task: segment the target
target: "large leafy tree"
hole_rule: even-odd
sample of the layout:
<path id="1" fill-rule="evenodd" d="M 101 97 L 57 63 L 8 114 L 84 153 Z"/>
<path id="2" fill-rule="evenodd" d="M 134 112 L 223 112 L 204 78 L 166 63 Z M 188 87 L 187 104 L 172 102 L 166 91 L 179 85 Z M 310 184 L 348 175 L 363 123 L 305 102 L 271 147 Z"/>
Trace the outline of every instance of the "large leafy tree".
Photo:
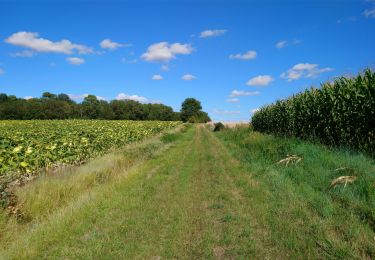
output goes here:
<path id="1" fill-rule="evenodd" d="M 99 117 L 100 109 L 99 107 L 100 103 L 96 96 L 94 95 L 87 95 L 89 96 L 85 97 L 82 103 L 83 113 L 85 118 L 96 119 Z"/>
<path id="2" fill-rule="evenodd" d="M 181 114 L 180 114 L 182 122 L 187 122 L 198 123 L 211 121 L 207 113 L 202 111 L 202 109 L 201 102 L 194 98 L 186 98 L 182 104 L 181 110 Z"/>

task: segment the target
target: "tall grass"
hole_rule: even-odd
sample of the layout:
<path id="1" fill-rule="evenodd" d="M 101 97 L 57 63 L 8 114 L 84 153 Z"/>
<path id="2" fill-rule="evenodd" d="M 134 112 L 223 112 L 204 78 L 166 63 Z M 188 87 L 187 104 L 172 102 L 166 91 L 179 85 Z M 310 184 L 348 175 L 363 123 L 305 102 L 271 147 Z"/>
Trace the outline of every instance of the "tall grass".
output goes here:
<path id="1" fill-rule="evenodd" d="M 363 74 L 353 78 L 347 77 L 340 77 L 336 79 L 331 83 L 329 82 L 322 84 L 321 88 L 312 88 L 289 98 L 261 108 L 252 118 L 252 123 L 254 130 L 265 133 L 270 133 L 283 136 L 292 136 L 304 139 L 316 139 L 325 144 L 336 146 L 344 146 L 359 150 L 366 151 L 375 156 L 375 72 L 368 69 Z"/>
<path id="2" fill-rule="evenodd" d="M 248 195 L 252 200 L 258 221 L 263 221 L 270 237 L 271 243 L 281 247 L 280 253 L 288 251 L 289 255 L 288 259 L 374 259 L 375 255 L 374 237 L 375 233 L 375 164 L 372 158 L 363 154 L 341 149 L 332 150 L 323 145 L 314 144 L 293 138 L 284 138 L 252 132 L 247 129 L 230 129 L 217 134 L 220 140 L 229 148 L 232 155 L 240 161 L 242 165 L 258 183 L 259 191 L 250 184 L 246 189 Z M 301 160 L 297 163 L 282 164 L 278 163 L 288 155 L 297 155 Z M 332 185 L 333 181 L 344 176 L 351 176 L 354 181 Z"/>

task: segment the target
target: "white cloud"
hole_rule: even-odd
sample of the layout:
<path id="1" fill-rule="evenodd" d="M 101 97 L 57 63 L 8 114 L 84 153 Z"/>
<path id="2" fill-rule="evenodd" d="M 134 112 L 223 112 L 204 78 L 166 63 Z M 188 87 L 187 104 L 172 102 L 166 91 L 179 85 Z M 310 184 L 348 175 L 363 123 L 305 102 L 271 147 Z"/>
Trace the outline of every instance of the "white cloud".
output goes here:
<path id="1" fill-rule="evenodd" d="M 92 49 L 86 46 L 72 43 L 68 40 L 64 39 L 57 42 L 53 42 L 44 38 L 40 38 L 38 33 L 34 32 L 28 32 L 22 31 L 13 34 L 5 40 L 5 42 L 18 46 L 26 47 L 38 52 L 47 52 L 60 53 L 71 54 L 75 51 L 80 54 L 84 54 L 93 53 Z"/>
<path id="2" fill-rule="evenodd" d="M 90 94 L 68 94 L 69 98 L 72 100 L 78 101 L 82 100 Z M 103 100 L 103 101 L 107 99 L 105 98 L 100 96 L 96 96 L 97 99 L 99 100 Z"/>
<path id="3" fill-rule="evenodd" d="M 74 65 L 80 65 L 84 63 L 85 61 L 84 59 L 76 57 L 69 57 L 65 59 L 71 64 Z"/>
<path id="4" fill-rule="evenodd" d="M 266 86 L 268 85 L 274 80 L 273 77 L 272 77 L 268 75 L 260 75 L 255 77 L 254 77 L 247 81 L 246 85 L 253 86 Z"/>
<path id="5" fill-rule="evenodd" d="M 187 81 L 193 80 L 197 79 L 197 77 L 193 75 L 189 74 L 186 74 L 182 76 L 181 79 Z"/>
<path id="6" fill-rule="evenodd" d="M 219 115 L 230 116 L 237 115 L 241 113 L 239 110 L 225 110 L 217 109 L 213 109 L 213 113 Z"/>
<path id="7" fill-rule="evenodd" d="M 235 103 L 239 102 L 239 99 L 237 98 L 228 98 L 226 101 L 226 102 L 231 103 Z"/>
<path id="8" fill-rule="evenodd" d="M 286 79 L 290 81 L 296 80 L 302 78 L 308 78 L 315 77 L 322 73 L 331 71 L 334 69 L 329 67 L 323 68 L 319 68 L 319 65 L 317 64 L 304 63 L 295 64 L 292 68 L 285 72 L 281 74 L 281 78 Z"/>
<path id="9" fill-rule="evenodd" d="M 300 44 L 303 41 L 299 40 L 287 41 L 288 40 L 283 40 L 278 42 L 277 42 L 275 46 L 280 49 L 283 48 L 294 45 Z"/>
<path id="10" fill-rule="evenodd" d="M 366 9 L 363 13 L 363 15 L 367 18 L 375 18 L 375 7 L 371 9 Z"/>
<path id="11" fill-rule="evenodd" d="M 1 68 L 0 69 L 0 75 L 1 75 L 5 74 L 5 70 Z"/>
<path id="12" fill-rule="evenodd" d="M 256 109 L 252 109 L 249 111 L 253 114 L 260 110 L 259 108 L 254 108 Z"/>
<path id="13" fill-rule="evenodd" d="M 25 96 L 24 99 L 27 100 L 34 98 L 33 96 Z"/>
<path id="14" fill-rule="evenodd" d="M 287 41 L 283 40 L 285 41 L 280 41 L 276 43 L 276 47 L 278 48 L 282 48 L 286 47 L 287 43 Z"/>
<path id="15" fill-rule="evenodd" d="M 68 94 L 69 98 L 73 100 L 80 100 L 87 96 L 89 95 L 87 94 L 80 94 L 82 95 L 76 94 Z"/>
<path id="16" fill-rule="evenodd" d="M 120 93 L 116 96 L 116 100 L 131 100 L 136 101 L 142 103 L 161 103 L 160 101 L 156 100 L 149 100 L 148 98 L 136 95 L 129 95 L 124 93 Z"/>
<path id="17" fill-rule="evenodd" d="M 157 74 L 158 75 L 153 75 L 152 78 L 152 80 L 163 80 L 163 77 L 161 75 Z"/>
<path id="18" fill-rule="evenodd" d="M 190 54 L 193 50 L 193 49 L 190 44 L 186 44 L 176 43 L 170 44 L 167 42 L 158 42 L 160 43 L 156 43 L 149 46 L 146 53 L 142 54 L 141 58 L 147 61 L 154 62 L 152 61 L 161 62 L 168 62 L 171 60 L 176 58 L 176 55 L 186 55 Z"/>
<path id="19" fill-rule="evenodd" d="M 105 39 L 100 42 L 100 47 L 104 49 L 114 50 L 120 47 L 129 47 L 132 45 L 130 44 L 123 44 L 114 42 L 110 39 Z"/>
<path id="20" fill-rule="evenodd" d="M 253 96 L 260 95 L 260 92 L 258 91 L 251 92 L 245 91 L 233 90 L 230 95 L 229 97 L 233 98 L 243 96 Z"/>
<path id="21" fill-rule="evenodd" d="M 222 30 L 206 30 L 201 32 L 199 37 L 202 38 L 214 37 L 222 35 L 226 33 L 228 31 L 226 30 L 220 29 Z"/>
<path id="22" fill-rule="evenodd" d="M 228 57 L 231 59 L 233 59 L 248 60 L 255 59 L 257 55 L 257 52 L 255 51 L 247 51 L 246 53 L 242 54 L 232 54 Z"/>
<path id="23" fill-rule="evenodd" d="M 28 50 L 25 50 L 11 54 L 12 57 L 24 57 L 29 58 L 34 56 L 35 54 L 35 52 Z"/>

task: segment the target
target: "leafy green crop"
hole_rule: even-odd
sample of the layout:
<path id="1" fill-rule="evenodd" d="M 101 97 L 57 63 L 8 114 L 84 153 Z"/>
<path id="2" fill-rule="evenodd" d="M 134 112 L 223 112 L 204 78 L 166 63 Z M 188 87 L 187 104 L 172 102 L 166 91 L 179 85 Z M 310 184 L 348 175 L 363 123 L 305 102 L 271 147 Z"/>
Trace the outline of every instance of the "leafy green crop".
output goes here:
<path id="1" fill-rule="evenodd" d="M 43 121 L 33 120 L 31 121 L 0 121 L 0 176 L 30 174 L 35 172 L 40 169 L 53 167 L 62 164 L 73 164 L 78 163 L 96 155 L 101 154 L 112 148 L 120 147 L 128 143 L 140 140 L 147 136 L 155 134 L 163 130 L 177 126 L 180 122 L 142 121 L 116 121 L 94 120 L 74 120 L 52 121 Z"/>
<path id="2" fill-rule="evenodd" d="M 365 73 L 354 78 L 342 77 L 335 79 L 333 83 L 324 83 L 320 89 L 312 88 L 289 98 L 261 108 L 252 118 L 252 123 L 254 130 L 266 133 L 271 133 L 284 136 L 294 136 L 303 139 L 317 139 L 323 143 L 336 146 L 344 146 L 368 152 L 375 155 L 375 72 L 366 69 Z"/>

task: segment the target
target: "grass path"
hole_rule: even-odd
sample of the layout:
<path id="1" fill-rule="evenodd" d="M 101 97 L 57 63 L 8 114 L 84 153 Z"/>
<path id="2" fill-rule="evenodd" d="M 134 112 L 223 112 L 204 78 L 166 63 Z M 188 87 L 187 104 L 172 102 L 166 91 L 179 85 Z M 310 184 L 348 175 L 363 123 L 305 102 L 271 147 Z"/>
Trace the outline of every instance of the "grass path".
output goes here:
<path id="1" fill-rule="evenodd" d="M 84 193 L 76 200 L 54 213 L 47 219 L 39 223 L 2 253 L 5 258 L 11 257 L 18 258 L 63 257 L 73 259 L 104 258 L 183 258 L 187 259 L 198 258 L 224 258 L 236 255 L 246 256 L 257 251 L 250 239 L 253 227 L 250 216 L 244 206 L 248 204 L 242 201 L 241 191 L 234 184 L 233 177 L 238 164 L 224 149 L 213 135 L 203 127 L 194 127 L 184 134 L 170 150 L 120 176 L 117 180 L 90 192 Z M 244 243 L 249 245 L 244 247 Z"/>
<path id="2" fill-rule="evenodd" d="M 263 259 L 310 258 L 335 257 L 323 251 L 320 240 L 334 248 L 337 256 L 345 256 L 346 244 L 336 243 L 327 233 L 331 231 L 319 228 L 319 223 L 325 224 L 320 215 L 312 212 L 296 188 L 280 186 L 284 194 L 274 192 L 275 187 L 280 184 L 263 182 L 252 173 L 251 164 L 240 158 L 240 155 L 223 136 L 219 138 L 202 126 L 193 126 L 176 138 L 165 152 L 149 157 L 140 164 L 124 169 L 117 167 L 115 171 L 123 171 L 115 176 L 112 180 L 79 193 L 76 198 L 65 203 L 62 207 L 53 209 L 52 213 L 36 221 L 0 253 L 0 259 L 39 259 L 43 258 L 66 259 L 243 259 L 256 258 Z"/>

